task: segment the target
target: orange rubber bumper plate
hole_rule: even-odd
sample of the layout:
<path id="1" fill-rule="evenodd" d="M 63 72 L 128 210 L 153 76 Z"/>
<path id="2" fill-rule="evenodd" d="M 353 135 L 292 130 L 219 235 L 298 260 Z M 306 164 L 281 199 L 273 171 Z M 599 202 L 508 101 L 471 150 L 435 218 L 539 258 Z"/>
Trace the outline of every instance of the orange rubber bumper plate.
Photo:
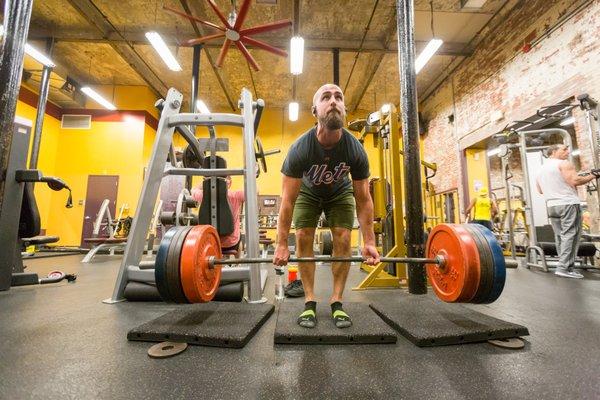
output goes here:
<path id="1" fill-rule="evenodd" d="M 219 286 L 221 275 L 221 266 L 216 266 L 213 268 L 209 268 L 208 257 L 222 258 L 219 236 L 215 228 L 209 225 L 197 225 L 190 230 L 184 242 L 181 254 L 181 281 L 185 296 L 190 303 L 196 303 L 209 302 L 214 298 Z"/>
<path id="2" fill-rule="evenodd" d="M 427 258 L 433 258 L 441 254 L 445 259 L 445 265 L 441 266 L 429 264 L 426 267 L 428 277 L 437 296 L 445 302 L 469 302 L 477 292 L 480 278 L 479 259 L 479 252 L 475 241 L 469 232 L 460 225 L 454 224 L 441 224 L 434 227 L 429 235 L 427 243 Z"/>

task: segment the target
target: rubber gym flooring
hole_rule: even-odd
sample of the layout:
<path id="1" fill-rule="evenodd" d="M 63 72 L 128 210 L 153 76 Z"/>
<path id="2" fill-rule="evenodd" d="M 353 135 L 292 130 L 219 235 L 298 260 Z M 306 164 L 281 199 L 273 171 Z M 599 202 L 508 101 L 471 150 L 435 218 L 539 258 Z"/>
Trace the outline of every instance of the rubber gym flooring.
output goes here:
<path id="1" fill-rule="evenodd" d="M 371 399 L 382 398 L 405 399 L 556 399 L 599 398 L 600 391 L 600 274 L 587 272 L 585 280 L 572 280 L 522 269 L 509 270 L 505 292 L 495 304 L 468 306 L 491 316 L 527 326 L 530 332 L 523 350 L 506 350 L 484 343 L 426 348 L 418 348 L 400 335 L 396 344 L 359 345 L 273 345 L 276 318 L 274 314 L 243 349 L 190 346 L 184 353 L 169 359 L 150 359 L 146 353 L 151 343 L 126 341 L 128 330 L 172 310 L 174 306 L 157 303 L 125 303 L 107 305 L 100 302 L 112 294 L 120 257 L 101 256 L 92 264 L 80 265 L 81 255 L 25 261 L 29 270 L 44 274 L 56 268 L 80 274 L 76 283 L 16 288 L 0 293 L 0 397 L 4 399 L 42 398 L 47 399 L 138 399 L 202 398 L 207 399 Z M 346 300 L 367 303 L 371 301 L 393 302 L 404 293 L 398 290 L 358 291 L 347 290 Z M 318 286 L 322 307 L 326 305 L 331 280 L 328 268 L 319 268 L 316 279 L 328 282 Z M 349 287 L 359 282 L 365 274 L 354 266 L 349 278 Z M 273 280 L 269 278 L 267 296 L 273 300 Z"/>

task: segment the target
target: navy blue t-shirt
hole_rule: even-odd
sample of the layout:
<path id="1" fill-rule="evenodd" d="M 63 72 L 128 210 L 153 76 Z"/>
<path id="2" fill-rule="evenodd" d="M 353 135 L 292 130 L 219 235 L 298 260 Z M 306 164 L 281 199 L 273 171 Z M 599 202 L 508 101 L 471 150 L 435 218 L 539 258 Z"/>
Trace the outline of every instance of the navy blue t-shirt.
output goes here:
<path id="1" fill-rule="evenodd" d="M 367 155 L 363 146 L 351 133 L 344 129 L 339 141 L 332 149 L 325 149 L 318 141 L 316 135 L 316 126 L 305 133 L 292 144 L 280 171 L 285 175 L 294 178 L 302 178 L 302 188 L 323 199 L 329 199 L 352 187 L 349 175 L 350 174 L 353 180 L 361 180 L 369 177 L 369 164 Z"/>

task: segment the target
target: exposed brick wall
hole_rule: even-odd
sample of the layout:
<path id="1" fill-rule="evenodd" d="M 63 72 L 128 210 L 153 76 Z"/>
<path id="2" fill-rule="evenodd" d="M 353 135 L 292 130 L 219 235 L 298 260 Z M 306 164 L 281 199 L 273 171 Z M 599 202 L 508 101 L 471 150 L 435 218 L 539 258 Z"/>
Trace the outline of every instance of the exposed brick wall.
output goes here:
<path id="1" fill-rule="evenodd" d="M 600 1 L 532 0 L 520 1 L 499 25 L 480 41 L 472 56 L 468 59 L 429 96 L 423 100 L 420 109 L 427 123 L 427 134 L 425 138 L 425 159 L 438 162 L 440 173 L 431 181 L 438 192 L 457 188 L 462 195 L 460 176 L 460 150 L 480 142 L 500 130 L 509 122 L 529 117 L 540 107 L 556 103 L 570 97 L 586 92 L 596 98 L 600 98 L 600 41 L 597 36 L 600 31 Z M 582 152 L 581 157 L 582 165 L 590 165 L 590 152 L 583 112 L 577 109 L 573 111 L 576 118 L 577 143 Z M 516 180 L 522 181 L 518 156 L 514 156 L 511 162 Z M 504 119 L 492 123 L 489 116 L 497 110 L 504 112 Z M 498 187 L 500 178 L 492 176 L 491 187 Z M 558 22 L 567 15 L 574 15 L 559 26 Z M 447 121 L 450 114 L 454 115 L 454 124 Z M 530 43 L 532 47 L 524 53 L 524 45 Z"/>

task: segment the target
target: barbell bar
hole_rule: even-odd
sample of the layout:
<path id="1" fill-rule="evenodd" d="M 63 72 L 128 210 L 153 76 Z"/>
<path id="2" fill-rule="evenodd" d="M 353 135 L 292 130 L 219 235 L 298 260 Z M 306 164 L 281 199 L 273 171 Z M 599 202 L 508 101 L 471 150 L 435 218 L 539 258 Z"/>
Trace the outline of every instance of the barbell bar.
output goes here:
<path id="1" fill-rule="evenodd" d="M 381 257 L 379 262 L 386 263 L 404 263 L 427 264 L 433 264 L 437 265 L 441 268 L 443 268 L 445 264 L 445 258 L 441 255 L 434 258 L 420 258 L 398 257 Z M 288 262 L 365 262 L 365 258 L 359 256 L 349 257 L 321 256 L 317 256 L 313 257 L 289 257 Z M 218 259 L 214 257 L 210 257 L 208 262 L 210 267 L 212 268 L 216 265 L 250 264 L 273 263 L 273 259 L 263 258 L 242 258 Z"/>

